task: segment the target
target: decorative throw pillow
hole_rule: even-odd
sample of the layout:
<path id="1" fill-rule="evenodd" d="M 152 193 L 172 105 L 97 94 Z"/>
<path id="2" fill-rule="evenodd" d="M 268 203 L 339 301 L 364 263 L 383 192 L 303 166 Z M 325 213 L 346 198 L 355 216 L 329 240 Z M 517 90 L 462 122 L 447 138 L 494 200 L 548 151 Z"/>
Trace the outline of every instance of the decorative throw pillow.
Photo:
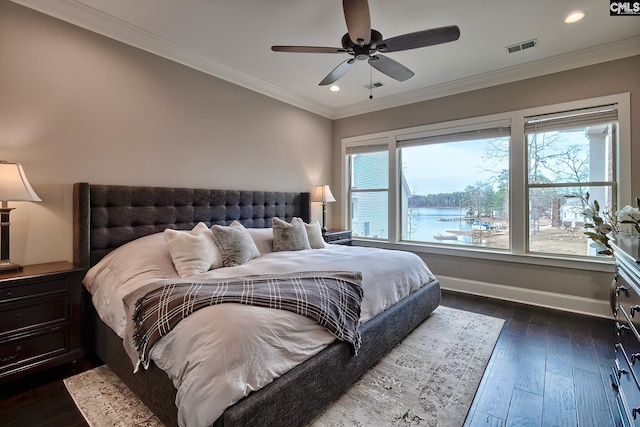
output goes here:
<path id="1" fill-rule="evenodd" d="M 224 267 L 238 266 L 252 259 L 259 257 L 260 253 L 247 229 L 240 222 L 234 221 L 228 226 L 213 225 L 211 231 L 215 242 L 222 256 L 222 260 Z"/>
<path id="2" fill-rule="evenodd" d="M 261 254 L 269 253 L 273 251 L 273 245 L 274 237 L 272 228 L 248 228 L 247 230 L 253 239 L 256 246 Z"/>
<path id="3" fill-rule="evenodd" d="M 305 225 L 304 223 L 300 218 L 294 217 L 290 224 L 276 217 L 272 218 L 272 225 L 274 238 L 273 249 L 274 252 L 281 251 L 294 251 L 307 249 L 311 249 Z"/>
<path id="4" fill-rule="evenodd" d="M 326 245 L 325 241 L 323 237 L 321 228 L 318 220 L 314 220 L 307 224 L 305 222 L 305 226 L 307 233 L 310 246 L 313 249 L 320 249 L 325 247 Z"/>
<path id="5" fill-rule="evenodd" d="M 200 222 L 190 231 L 182 231 L 170 229 L 165 229 L 164 234 L 165 240 L 168 246 L 171 257 L 177 272 L 181 277 L 185 277 L 208 271 L 214 268 L 218 268 L 222 266 L 222 258 L 220 253 L 214 242 L 212 234 L 206 224 Z"/>

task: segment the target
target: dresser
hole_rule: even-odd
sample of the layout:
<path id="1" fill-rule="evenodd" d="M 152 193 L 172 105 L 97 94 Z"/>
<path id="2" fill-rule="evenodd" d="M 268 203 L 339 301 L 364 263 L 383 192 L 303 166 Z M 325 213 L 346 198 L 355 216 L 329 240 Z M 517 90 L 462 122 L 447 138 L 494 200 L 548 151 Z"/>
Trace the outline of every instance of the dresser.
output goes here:
<path id="1" fill-rule="evenodd" d="M 49 263 L 24 266 L 23 271 L 0 274 L 0 384 L 7 382 L 37 371 L 81 358 L 84 354 L 81 342 L 81 281 L 84 270 L 68 262 Z"/>
<path id="2" fill-rule="evenodd" d="M 618 391 L 617 402 L 621 417 L 625 426 L 640 426 L 640 251 L 640 241 L 637 236 L 623 235 L 616 235 L 612 245 L 615 257 L 617 270 L 611 289 L 611 302 L 614 315 L 616 332 L 615 355 L 613 371 L 613 383 Z"/>

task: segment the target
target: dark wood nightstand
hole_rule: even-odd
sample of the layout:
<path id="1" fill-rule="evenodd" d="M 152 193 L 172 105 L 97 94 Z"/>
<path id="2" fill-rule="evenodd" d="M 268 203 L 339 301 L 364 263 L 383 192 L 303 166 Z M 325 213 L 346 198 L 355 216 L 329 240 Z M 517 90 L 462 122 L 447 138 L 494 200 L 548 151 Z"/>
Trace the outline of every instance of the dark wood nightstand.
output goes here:
<path id="1" fill-rule="evenodd" d="M 81 344 L 81 282 L 84 270 L 68 262 L 49 263 L 24 266 L 23 271 L 0 274 L 0 384 L 50 367 L 79 359 L 85 354 Z"/>
<path id="2" fill-rule="evenodd" d="M 323 237 L 326 242 L 331 244 L 352 245 L 352 230 L 328 230 L 323 233 Z"/>

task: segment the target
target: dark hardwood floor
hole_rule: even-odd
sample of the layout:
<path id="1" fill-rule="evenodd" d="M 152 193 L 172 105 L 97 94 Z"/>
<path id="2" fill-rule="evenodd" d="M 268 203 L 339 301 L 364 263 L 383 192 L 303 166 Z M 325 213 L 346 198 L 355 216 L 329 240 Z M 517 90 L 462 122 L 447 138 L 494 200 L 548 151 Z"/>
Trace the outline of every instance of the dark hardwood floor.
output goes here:
<path id="1" fill-rule="evenodd" d="M 64 386 L 63 379 L 102 364 L 99 360 L 87 357 L 74 363 L 70 363 L 0 385 L 0 426 L 7 427 L 39 427 L 44 426 L 89 427 Z"/>
<path id="2" fill-rule="evenodd" d="M 614 418 L 615 396 L 609 377 L 613 359 L 614 334 L 612 321 L 447 291 L 443 291 L 441 304 L 452 307 L 505 319 L 505 324 L 465 423 L 465 427 L 492 426 L 555 426 L 604 427 L 620 425 L 620 420 Z M 15 427 L 65 426 L 72 427 L 88 426 L 65 389 L 62 379 L 98 365 L 100 361 L 85 359 L 73 365 L 68 365 L 12 383 L 0 385 L 0 426 Z"/>
<path id="3" fill-rule="evenodd" d="M 493 426 L 604 427 L 622 425 L 616 414 L 615 391 L 611 385 L 610 374 L 614 356 L 614 329 L 613 320 L 601 319 L 543 308 L 450 292 L 443 291 L 442 305 L 480 313 L 505 319 L 505 323 L 466 420 L 465 427 Z"/>

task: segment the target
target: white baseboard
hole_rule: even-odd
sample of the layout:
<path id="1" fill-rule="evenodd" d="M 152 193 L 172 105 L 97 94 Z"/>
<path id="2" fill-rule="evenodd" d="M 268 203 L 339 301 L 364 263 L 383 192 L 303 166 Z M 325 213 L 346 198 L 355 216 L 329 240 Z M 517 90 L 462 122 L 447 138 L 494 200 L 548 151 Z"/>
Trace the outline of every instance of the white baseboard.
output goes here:
<path id="1" fill-rule="evenodd" d="M 560 310 L 570 312 L 611 319 L 613 318 L 611 308 L 608 300 L 600 300 L 557 293 L 529 289 L 503 285 L 445 276 L 438 276 L 442 289 L 456 291 L 476 295 Z"/>

